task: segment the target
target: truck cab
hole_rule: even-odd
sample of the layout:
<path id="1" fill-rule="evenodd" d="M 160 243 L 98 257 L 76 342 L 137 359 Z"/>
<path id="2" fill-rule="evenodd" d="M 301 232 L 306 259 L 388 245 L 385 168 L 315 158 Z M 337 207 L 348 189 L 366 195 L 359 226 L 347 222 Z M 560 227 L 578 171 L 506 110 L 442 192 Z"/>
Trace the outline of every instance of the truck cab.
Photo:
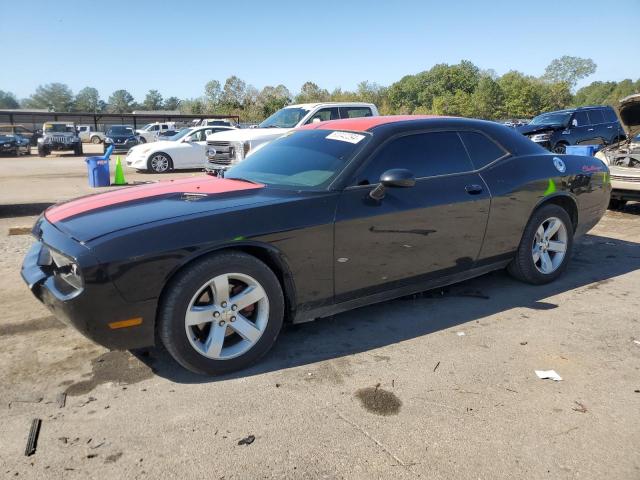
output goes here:
<path id="1" fill-rule="evenodd" d="M 379 115 L 377 108 L 374 104 L 355 102 L 328 102 L 291 105 L 276 112 L 265 120 L 256 128 L 231 130 L 213 134 L 207 137 L 207 147 L 206 154 L 208 160 L 205 167 L 208 172 L 221 172 L 241 161 L 254 150 L 292 130 L 307 124 L 337 119 L 375 116 Z"/>
<path id="2" fill-rule="evenodd" d="M 77 128 L 79 136 L 82 142 L 85 143 L 89 142 L 95 144 L 99 144 L 104 141 L 105 135 L 103 132 L 98 132 L 94 125 L 78 125 Z"/>
<path id="3" fill-rule="evenodd" d="M 145 125 L 142 129 L 135 130 L 138 135 L 140 142 L 144 143 L 156 141 L 162 136 L 165 136 L 171 132 L 176 132 L 177 128 L 175 122 L 156 122 Z"/>

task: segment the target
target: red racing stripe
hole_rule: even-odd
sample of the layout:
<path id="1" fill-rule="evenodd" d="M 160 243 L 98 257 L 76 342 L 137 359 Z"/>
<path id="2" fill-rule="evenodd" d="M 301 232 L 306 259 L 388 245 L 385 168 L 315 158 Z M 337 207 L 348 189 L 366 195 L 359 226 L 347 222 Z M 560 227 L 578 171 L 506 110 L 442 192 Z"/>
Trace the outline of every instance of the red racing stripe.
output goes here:
<path id="1" fill-rule="evenodd" d="M 45 216 L 50 222 L 54 223 L 70 217 L 98 209 L 130 201 L 176 193 L 186 193 L 217 194 L 229 192 L 264 188 L 263 184 L 255 184 L 228 179 L 224 179 L 211 176 L 203 176 L 201 177 L 164 181 L 121 189 L 111 192 L 101 194 L 91 195 L 66 202 L 52 207 L 46 210 Z"/>

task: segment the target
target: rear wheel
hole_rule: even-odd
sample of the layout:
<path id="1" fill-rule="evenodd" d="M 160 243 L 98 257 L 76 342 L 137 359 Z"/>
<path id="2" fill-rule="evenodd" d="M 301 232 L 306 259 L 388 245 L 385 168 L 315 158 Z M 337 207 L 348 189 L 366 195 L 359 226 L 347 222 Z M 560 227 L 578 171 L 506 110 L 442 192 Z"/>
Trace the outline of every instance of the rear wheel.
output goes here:
<path id="1" fill-rule="evenodd" d="M 620 210 L 624 208 L 627 202 L 626 200 L 616 199 L 610 199 L 609 203 L 608 208 L 612 210 Z"/>
<path id="2" fill-rule="evenodd" d="M 40 146 L 38 146 L 38 155 L 42 157 L 46 157 L 50 152 L 49 151 L 46 147 Z"/>
<path id="3" fill-rule="evenodd" d="M 283 323 L 284 301 L 282 290 L 275 274 L 263 263 L 254 257 L 236 251 L 209 256 L 178 274 L 168 285 L 161 301 L 158 320 L 158 336 L 173 358 L 184 367 L 196 373 L 212 375 L 224 374 L 247 367 L 265 354 L 275 342 Z"/>
<path id="4" fill-rule="evenodd" d="M 97 136 L 93 136 L 91 139 L 91 143 L 94 144 L 100 144 L 101 142 L 101 141 L 100 137 Z"/>
<path id="5" fill-rule="evenodd" d="M 533 284 L 544 284 L 552 281 L 561 275 L 566 268 L 572 251 L 573 241 L 573 226 L 569 215 L 562 207 L 552 204 L 548 204 L 535 211 L 526 227 L 515 257 L 509 265 L 508 270 L 511 275 L 522 281 Z"/>
<path id="6" fill-rule="evenodd" d="M 171 158 L 167 154 L 160 152 L 152 154 L 148 161 L 148 170 L 157 173 L 164 173 L 168 172 L 172 168 L 172 163 Z"/>

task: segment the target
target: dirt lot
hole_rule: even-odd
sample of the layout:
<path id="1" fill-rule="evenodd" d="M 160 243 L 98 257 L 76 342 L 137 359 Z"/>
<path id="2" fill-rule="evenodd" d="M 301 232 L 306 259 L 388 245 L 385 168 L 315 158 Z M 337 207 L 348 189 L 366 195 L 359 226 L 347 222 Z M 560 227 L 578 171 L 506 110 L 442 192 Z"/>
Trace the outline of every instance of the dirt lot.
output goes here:
<path id="1" fill-rule="evenodd" d="M 524 286 L 500 271 L 447 289 L 361 309 L 283 331 L 276 348 L 258 366 L 229 377 L 213 379 L 192 375 L 177 367 L 162 350 L 107 352 L 55 320 L 30 294 L 19 277 L 19 265 L 31 241 L 30 236 L 7 236 L 8 227 L 30 225 L 40 209 L 50 203 L 89 192 L 83 159 L 72 157 L 0 159 L 0 302 L 2 313 L 0 327 L 0 477 L 9 478 L 363 478 L 539 479 L 543 478 L 640 479 L 640 301 L 640 204 L 632 205 L 623 212 L 608 213 L 599 225 L 577 243 L 570 269 L 560 281 L 543 287 Z M 36 455 L 27 457 L 23 454 L 32 418 L 43 419 Z M 537 379 L 534 370 L 555 369 L 564 379 L 559 382 Z M 158 176 L 128 173 L 127 180 L 155 180 Z M 66 405 L 60 408 L 56 397 L 66 391 Z"/>

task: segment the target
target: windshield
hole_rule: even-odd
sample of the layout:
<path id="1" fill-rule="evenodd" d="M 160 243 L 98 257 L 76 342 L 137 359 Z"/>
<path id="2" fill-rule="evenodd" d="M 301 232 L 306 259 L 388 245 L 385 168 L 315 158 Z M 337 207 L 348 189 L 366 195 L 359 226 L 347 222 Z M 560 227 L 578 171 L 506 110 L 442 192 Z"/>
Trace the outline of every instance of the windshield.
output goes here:
<path id="1" fill-rule="evenodd" d="M 261 128 L 294 128 L 310 110 L 299 108 L 285 108 L 276 112 L 265 120 L 258 126 Z"/>
<path id="2" fill-rule="evenodd" d="M 572 113 L 564 112 L 562 113 L 553 113 L 543 114 L 536 117 L 532 119 L 529 125 L 567 125 L 571 114 Z"/>
<path id="3" fill-rule="evenodd" d="M 57 124 L 45 124 L 44 127 L 44 131 L 46 132 L 57 133 L 63 133 L 68 132 L 75 133 L 75 128 L 73 125 Z"/>
<path id="4" fill-rule="evenodd" d="M 249 155 L 245 160 L 225 172 L 225 178 L 239 178 L 274 186 L 298 190 L 310 190 L 326 188 L 330 183 L 346 166 L 353 157 L 370 138 L 368 134 L 325 130 L 304 130 L 291 133 L 273 141 Z"/>
<path id="5" fill-rule="evenodd" d="M 107 135 L 134 135 L 133 129 L 131 127 L 119 126 L 112 126 L 107 133 Z"/>
<path id="6" fill-rule="evenodd" d="M 172 141 L 176 141 L 184 137 L 194 130 L 193 128 L 183 128 L 173 135 L 164 137 L 163 136 L 163 140 Z"/>

